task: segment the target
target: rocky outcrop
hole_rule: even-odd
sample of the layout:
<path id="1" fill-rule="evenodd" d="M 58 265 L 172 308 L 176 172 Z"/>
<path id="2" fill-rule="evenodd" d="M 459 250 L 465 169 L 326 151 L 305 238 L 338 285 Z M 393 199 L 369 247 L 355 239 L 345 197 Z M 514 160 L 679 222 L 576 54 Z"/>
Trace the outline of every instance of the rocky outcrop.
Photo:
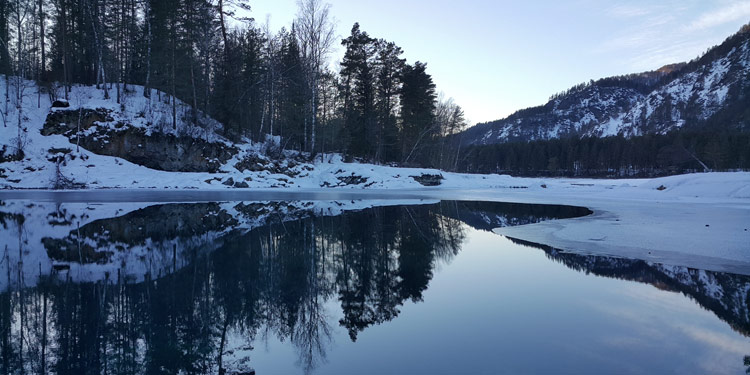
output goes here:
<path id="1" fill-rule="evenodd" d="M 409 176 L 414 180 L 424 186 L 437 186 L 441 185 L 442 181 L 445 178 L 439 174 L 422 174 L 419 176 Z"/>
<path id="2" fill-rule="evenodd" d="M 145 129 L 114 121 L 108 109 L 97 109 L 69 110 L 56 110 L 49 113 L 41 133 L 46 136 L 56 134 L 65 136 L 73 143 L 80 141 L 80 145 L 90 151 L 98 154 L 117 157 L 153 169 L 178 172 L 218 172 L 221 166 L 239 152 L 236 148 L 219 142 L 208 142 L 196 138 L 159 133 L 147 134 Z"/>
<path id="3" fill-rule="evenodd" d="M 23 150 L 21 151 L 9 148 L 4 144 L 0 150 L 0 163 L 8 162 L 17 161 L 23 160 L 24 156 Z"/>

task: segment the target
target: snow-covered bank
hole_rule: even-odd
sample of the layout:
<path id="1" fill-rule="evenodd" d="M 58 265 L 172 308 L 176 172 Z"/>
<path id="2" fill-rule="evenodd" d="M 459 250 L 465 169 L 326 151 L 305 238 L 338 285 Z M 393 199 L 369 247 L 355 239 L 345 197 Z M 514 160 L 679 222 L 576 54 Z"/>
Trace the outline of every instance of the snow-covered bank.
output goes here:
<path id="1" fill-rule="evenodd" d="M 55 202 L 118 202 L 122 201 L 155 202 L 322 200 L 431 200 L 470 200 L 557 204 L 584 206 L 594 211 L 592 216 L 498 229 L 496 233 L 573 252 L 634 258 L 663 264 L 746 274 L 750 274 L 750 173 L 716 173 L 687 175 L 653 179 L 627 180 L 551 179 L 520 178 L 494 175 L 468 175 L 443 173 L 444 179 L 440 187 L 426 187 L 405 181 L 401 184 L 380 182 L 388 189 L 345 187 L 331 188 L 227 189 L 216 190 L 132 189 L 96 190 L 58 192 L 26 190 L 0 191 L 0 200 L 26 199 Z M 410 174 L 412 170 L 352 164 L 351 168 L 373 180 L 384 171 L 390 175 Z"/>
<path id="2" fill-rule="evenodd" d="M 290 153 L 282 154 L 281 160 L 273 160 L 265 154 L 264 144 L 249 142 L 233 144 L 216 133 L 221 125 L 205 117 L 199 127 L 186 120 L 187 106 L 178 101 L 179 123 L 177 129 L 163 125 L 171 115 L 171 104 L 160 100 L 157 92 L 152 92 L 151 100 L 146 100 L 137 86 L 123 96 L 123 104 L 101 98 L 101 92 L 91 87 L 74 87 L 68 109 L 54 109 L 47 93 L 37 97 L 36 86 L 29 82 L 15 83 L 26 85 L 27 96 L 22 107 L 20 131 L 13 119 L 20 118 L 12 105 L 0 130 L 0 162 L 0 197 L 0 201 L 18 198 L 54 201 L 167 202 L 277 200 L 404 199 L 453 199 L 565 204 L 589 207 L 596 213 L 590 217 L 499 229 L 500 234 L 571 251 L 631 257 L 677 265 L 750 274 L 750 172 L 696 174 L 653 179 L 617 180 L 518 178 L 501 175 L 468 175 L 418 168 L 403 168 L 357 163 L 345 163 L 339 155 L 323 155 L 314 162 L 305 162 Z M 120 157 L 101 155 L 75 145 L 77 135 L 101 134 L 104 143 L 124 129 L 130 129 L 144 136 L 177 137 L 231 147 L 235 153 L 217 167 L 216 172 L 175 172 L 151 169 L 127 161 Z M 44 131 L 48 114 L 58 111 L 74 111 L 80 108 L 100 110 L 107 114 L 101 121 L 91 121 L 73 136 Z M 61 176 L 73 186 L 85 186 L 88 190 L 52 194 L 48 189 L 59 184 Z M 6 158 L 19 143 L 24 149 L 24 158 Z M 52 125 L 60 128 L 71 128 L 65 122 Z"/>

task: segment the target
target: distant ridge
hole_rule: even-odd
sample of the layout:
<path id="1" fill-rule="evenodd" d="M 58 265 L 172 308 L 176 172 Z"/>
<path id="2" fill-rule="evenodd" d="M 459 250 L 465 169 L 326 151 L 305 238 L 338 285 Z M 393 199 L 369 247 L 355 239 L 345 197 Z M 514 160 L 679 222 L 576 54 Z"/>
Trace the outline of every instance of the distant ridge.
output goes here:
<path id="1" fill-rule="evenodd" d="M 750 131 L 750 23 L 720 44 L 712 48 L 700 57 L 686 63 L 670 64 L 653 71 L 606 78 L 577 85 L 566 91 L 552 96 L 547 104 L 518 111 L 504 119 L 479 124 L 466 130 L 460 136 L 464 145 L 485 145 L 516 141 L 527 141 L 571 137 L 581 138 L 589 136 L 598 137 L 622 135 L 627 137 L 655 133 L 662 134 L 680 128 L 746 131 Z"/>

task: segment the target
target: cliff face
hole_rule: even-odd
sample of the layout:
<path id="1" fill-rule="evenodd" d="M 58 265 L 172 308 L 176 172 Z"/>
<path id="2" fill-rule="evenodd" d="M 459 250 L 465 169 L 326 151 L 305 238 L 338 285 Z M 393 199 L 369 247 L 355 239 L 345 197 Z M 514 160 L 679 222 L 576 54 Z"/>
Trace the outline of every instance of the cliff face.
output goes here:
<path id="1" fill-rule="evenodd" d="M 239 152 L 237 148 L 229 145 L 225 142 L 209 142 L 199 138 L 154 132 L 121 121 L 117 121 L 111 116 L 112 110 L 99 108 L 97 109 L 71 110 L 53 110 L 48 114 L 41 133 L 45 136 L 58 134 L 67 137 L 72 144 L 77 144 L 99 155 L 114 156 L 153 169 L 177 172 L 218 172 L 221 166 Z M 77 130 L 80 122 L 80 134 Z"/>

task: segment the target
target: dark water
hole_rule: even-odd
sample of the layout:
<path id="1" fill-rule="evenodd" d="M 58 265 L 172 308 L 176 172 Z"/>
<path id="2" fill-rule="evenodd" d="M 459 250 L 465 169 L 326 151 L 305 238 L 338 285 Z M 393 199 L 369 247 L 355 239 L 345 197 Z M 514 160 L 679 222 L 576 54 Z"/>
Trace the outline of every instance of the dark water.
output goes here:
<path id="1" fill-rule="evenodd" d="M 750 277 L 633 260 L 572 254 L 490 233 L 491 228 L 588 215 L 589 211 L 578 207 L 478 202 L 434 201 L 286 201 L 173 204 L 106 202 L 99 203 L 8 200 L 0 203 L 0 368 L 0 373 L 115 374 L 170 373 L 242 373 L 252 368 L 259 374 L 314 373 L 318 374 L 599 373 L 745 373 L 750 347 Z"/>

